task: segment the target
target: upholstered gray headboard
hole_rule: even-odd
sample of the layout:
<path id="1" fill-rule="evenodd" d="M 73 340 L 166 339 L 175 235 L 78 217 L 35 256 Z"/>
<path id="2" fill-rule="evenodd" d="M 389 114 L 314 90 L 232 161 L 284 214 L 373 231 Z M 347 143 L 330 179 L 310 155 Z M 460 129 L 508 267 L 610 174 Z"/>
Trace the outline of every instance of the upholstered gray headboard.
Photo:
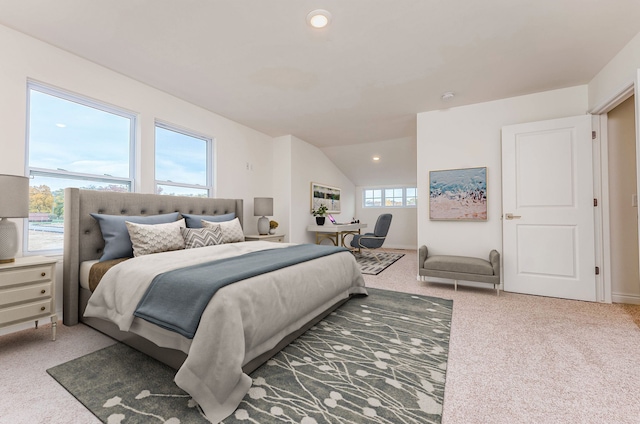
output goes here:
<path id="1" fill-rule="evenodd" d="M 65 325 L 73 325 L 78 323 L 79 282 L 79 267 L 83 261 L 100 259 L 104 245 L 104 241 L 97 221 L 89 213 L 96 213 L 114 215 L 152 215 L 175 212 L 191 213 L 201 215 L 220 215 L 234 212 L 243 224 L 243 199 L 221 199 L 186 197 L 150 194 L 110 192 L 65 188 L 64 220 L 65 224 L 63 262 L 63 321 Z"/>

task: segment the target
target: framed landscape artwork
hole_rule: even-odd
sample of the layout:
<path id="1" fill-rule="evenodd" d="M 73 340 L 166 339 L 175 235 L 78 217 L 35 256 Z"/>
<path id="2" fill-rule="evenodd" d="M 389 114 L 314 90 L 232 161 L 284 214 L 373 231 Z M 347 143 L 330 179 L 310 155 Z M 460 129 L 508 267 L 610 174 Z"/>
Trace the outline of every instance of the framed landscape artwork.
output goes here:
<path id="1" fill-rule="evenodd" d="M 319 206 L 324 204 L 328 209 L 327 213 L 340 213 L 341 209 L 340 205 L 341 197 L 341 190 L 338 188 L 312 182 L 311 185 L 311 209 L 316 210 Z"/>
<path id="2" fill-rule="evenodd" d="M 447 170 L 430 171 L 429 216 L 431 220 L 454 220 L 487 221 L 487 167 L 471 168 Z"/>

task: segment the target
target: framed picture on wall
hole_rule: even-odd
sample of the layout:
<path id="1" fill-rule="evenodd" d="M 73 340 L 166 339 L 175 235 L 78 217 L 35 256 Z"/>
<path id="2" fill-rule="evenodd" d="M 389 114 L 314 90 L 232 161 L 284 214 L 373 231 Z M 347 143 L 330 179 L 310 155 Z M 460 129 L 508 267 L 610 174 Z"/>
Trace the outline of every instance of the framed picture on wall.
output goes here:
<path id="1" fill-rule="evenodd" d="M 341 192 L 340 188 L 328 186 L 329 185 L 311 182 L 311 210 L 316 210 L 321 205 L 325 205 L 328 209 L 328 213 L 341 213 Z"/>
<path id="2" fill-rule="evenodd" d="M 430 171 L 429 176 L 429 219 L 434 220 L 454 220 L 487 221 L 487 167 L 480 168 L 470 168 L 447 170 Z"/>

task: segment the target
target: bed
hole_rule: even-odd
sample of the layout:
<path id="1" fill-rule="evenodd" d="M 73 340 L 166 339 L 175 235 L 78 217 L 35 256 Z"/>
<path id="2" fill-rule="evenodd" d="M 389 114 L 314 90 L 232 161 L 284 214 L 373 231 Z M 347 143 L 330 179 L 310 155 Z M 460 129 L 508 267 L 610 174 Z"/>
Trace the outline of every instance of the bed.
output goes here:
<path id="1" fill-rule="evenodd" d="M 66 188 L 65 193 L 65 215 L 63 289 L 64 325 L 73 325 L 82 322 L 178 370 L 174 381 L 196 400 L 211 421 L 218 422 L 233 412 L 252 384 L 249 373 L 353 295 L 366 293 L 362 274 L 349 251 L 338 252 L 264 274 L 257 275 L 219 289 L 204 310 L 197 333 L 190 339 L 137 317 L 118 321 L 105 307 L 103 314 L 101 307 L 115 299 L 118 287 L 126 287 L 128 297 L 137 290 L 133 283 L 121 284 L 124 276 L 143 287 L 154 274 L 175 268 L 170 263 L 191 264 L 210 259 L 221 259 L 242 254 L 288 248 L 287 244 L 263 242 L 244 242 L 146 255 L 124 261 L 109 270 L 94 293 L 80 284 L 81 273 L 91 261 L 97 261 L 102 256 L 105 243 L 98 223 L 90 214 L 147 216 L 178 212 L 182 214 L 215 215 L 234 214 L 242 224 L 243 204 L 242 199 L 213 199 L 166 196 L 147 194 L 104 192 Z M 119 304 L 111 308 L 127 315 L 126 307 Z M 92 317 L 83 316 L 89 302 Z"/>

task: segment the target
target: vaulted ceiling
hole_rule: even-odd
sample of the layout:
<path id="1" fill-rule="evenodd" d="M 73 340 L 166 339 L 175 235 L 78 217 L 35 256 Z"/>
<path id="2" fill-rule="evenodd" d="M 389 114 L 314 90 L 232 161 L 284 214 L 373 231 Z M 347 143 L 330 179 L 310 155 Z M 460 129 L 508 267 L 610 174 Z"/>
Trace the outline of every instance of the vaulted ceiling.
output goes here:
<path id="1" fill-rule="evenodd" d="M 124 1 L 102 0 L 0 0 L 0 23 L 20 31 L 272 136 L 291 134 L 336 156 L 370 154 L 369 149 L 398 141 L 415 140 L 415 120 L 419 112 L 491 100 L 587 83 L 640 29 L 640 1 L 636 0 L 340 0 L 146 0 Z M 307 14 L 318 7 L 331 12 L 331 23 L 319 31 L 306 24 Z M 447 90 L 456 96 L 445 104 L 440 97 Z M 415 150 L 393 160 L 406 161 Z M 372 181 L 362 175 L 354 180 Z"/>

